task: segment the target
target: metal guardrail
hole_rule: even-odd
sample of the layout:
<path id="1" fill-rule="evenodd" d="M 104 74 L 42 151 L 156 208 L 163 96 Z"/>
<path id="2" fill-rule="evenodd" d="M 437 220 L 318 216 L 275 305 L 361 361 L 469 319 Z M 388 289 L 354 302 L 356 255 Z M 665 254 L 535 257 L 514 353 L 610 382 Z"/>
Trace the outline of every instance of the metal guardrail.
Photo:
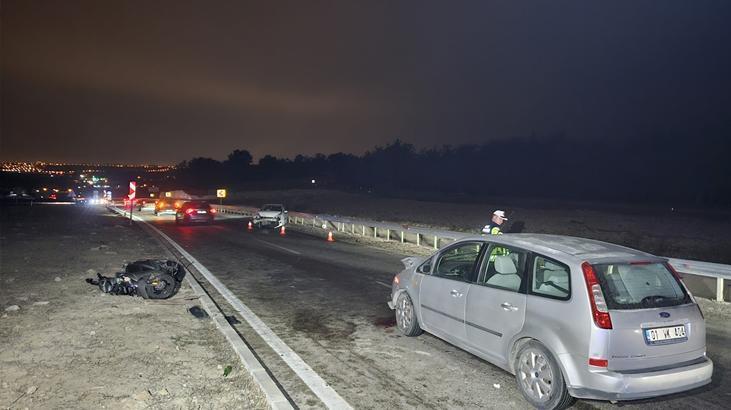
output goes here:
<path id="1" fill-rule="evenodd" d="M 672 258 L 668 258 L 670 264 L 680 273 L 716 278 L 716 299 L 719 301 L 724 301 L 725 285 L 725 279 L 731 280 L 731 266 L 727 265 L 700 261 L 687 260 Z"/>
<path id="2" fill-rule="evenodd" d="M 369 236 L 387 241 L 398 241 L 402 243 L 412 243 L 418 246 L 428 246 L 438 249 L 444 243 L 452 242 L 465 237 L 477 235 L 469 233 L 434 229 L 422 227 L 417 227 L 389 222 L 383 222 L 335 215 L 321 214 L 316 215 L 291 211 L 289 211 L 289 223 L 322 227 L 340 232 L 349 233 L 353 235 Z M 693 275 L 716 278 L 716 300 L 724 301 L 725 285 L 725 279 L 731 280 L 731 265 L 671 258 L 667 258 L 669 262 L 678 272 Z M 213 205 L 219 212 L 251 216 L 255 215 L 258 208 L 252 207 L 223 205 Z"/>

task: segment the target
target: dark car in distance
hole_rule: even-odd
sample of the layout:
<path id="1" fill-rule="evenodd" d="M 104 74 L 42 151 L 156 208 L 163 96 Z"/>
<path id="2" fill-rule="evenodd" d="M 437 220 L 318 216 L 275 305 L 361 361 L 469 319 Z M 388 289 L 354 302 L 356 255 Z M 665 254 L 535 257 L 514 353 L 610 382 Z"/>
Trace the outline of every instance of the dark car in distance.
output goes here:
<path id="1" fill-rule="evenodd" d="M 208 202 L 198 201 L 191 201 L 183 203 L 177 210 L 175 219 L 177 224 L 202 223 L 211 223 L 213 222 L 216 211 Z"/>

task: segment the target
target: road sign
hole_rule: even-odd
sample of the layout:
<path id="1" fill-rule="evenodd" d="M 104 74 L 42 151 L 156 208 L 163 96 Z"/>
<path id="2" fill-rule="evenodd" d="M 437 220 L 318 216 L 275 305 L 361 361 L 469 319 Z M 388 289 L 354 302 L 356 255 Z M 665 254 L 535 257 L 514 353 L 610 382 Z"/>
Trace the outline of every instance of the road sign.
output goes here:
<path id="1" fill-rule="evenodd" d="M 134 200 L 136 196 L 136 182 L 134 181 L 130 181 L 129 184 L 129 192 L 128 196 L 130 200 L 134 201 Z"/>
<path id="2" fill-rule="evenodd" d="M 226 189 L 218 189 L 217 188 L 216 193 L 217 198 L 225 198 L 227 194 Z"/>
<path id="3" fill-rule="evenodd" d="M 165 193 L 165 197 L 168 198 L 172 197 L 172 192 L 168 191 L 166 192 Z"/>

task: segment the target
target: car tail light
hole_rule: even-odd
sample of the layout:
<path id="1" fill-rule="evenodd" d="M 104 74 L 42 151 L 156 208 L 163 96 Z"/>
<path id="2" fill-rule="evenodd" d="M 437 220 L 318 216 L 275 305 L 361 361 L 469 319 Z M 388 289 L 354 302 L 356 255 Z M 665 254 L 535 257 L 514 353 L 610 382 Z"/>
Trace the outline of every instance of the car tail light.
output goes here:
<path id="1" fill-rule="evenodd" d="M 589 296 L 594 323 L 600 328 L 605 329 L 612 329 L 612 324 L 605 299 L 595 271 L 592 265 L 587 262 L 585 262 L 581 265 L 584 276 Z"/>
<path id="2" fill-rule="evenodd" d="M 196 211 L 192 208 L 189 208 L 185 210 L 185 213 L 189 215 L 194 213 Z"/>
<path id="3" fill-rule="evenodd" d="M 690 292 L 685 284 L 682 280 L 682 276 L 680 274 L 671 264 L 666 262 L 665 265 L 666 267 L 681 284 L 685 289 L 693 303 L 696 304 L 702 318 L 705 319 L 703 312 L 700 306 L 693 295 Z"/>
<path id="4" fill-rule="evenodd" d="M 608 367 L 608 361 L 607 359 L 589 358 L 589 365 L 599 367 Z"/>
<path id="5" fill-rule="evenodd" d="M 215 214 L 217 212 L 215 208 L 210 208 L 209 211 L 211 214 Z"/>
<path id="6" fill-rule="evenodd" d="M 395 283 L 397 286 L 400 282 L 399 278 L 398 276 L 394 276 L 393 283 Z"/>

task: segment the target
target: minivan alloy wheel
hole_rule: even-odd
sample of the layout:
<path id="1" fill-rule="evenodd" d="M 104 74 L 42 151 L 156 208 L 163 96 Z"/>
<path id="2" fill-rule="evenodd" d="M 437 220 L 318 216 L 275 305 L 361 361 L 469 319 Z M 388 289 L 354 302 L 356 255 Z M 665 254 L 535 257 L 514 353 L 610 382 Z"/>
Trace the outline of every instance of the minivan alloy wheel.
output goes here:
<path id="1" fill-rule="evenodd" d="M 402 297 L 404 298 L 399 298 L 398 303 L 396 310 L 397 316 L 397 323 L 400 329 L 404 331 L 410 328 L 413 320 L 414 310 L 410 298 L 406 297 Z"/>
<path id="2" fill-rule="evenodd" d="M 537 402 L 544 402 L 550 399 L 553 386 L 554 375 L 553 370 L 549 361 L 541 351 L 531 348 L 523 351 L 519 359 L 519 366 L 517 370 L 523 390 Z"/>
<path id="3" fill-rule="evenodd" d="M 397 299 L 395 308 L 396 324 L 401 333 L 406 336 L 418 336 L 422 331 L 418 323 L 418 321 L 412 300 L 406 292 L 401 292 Z"/>

